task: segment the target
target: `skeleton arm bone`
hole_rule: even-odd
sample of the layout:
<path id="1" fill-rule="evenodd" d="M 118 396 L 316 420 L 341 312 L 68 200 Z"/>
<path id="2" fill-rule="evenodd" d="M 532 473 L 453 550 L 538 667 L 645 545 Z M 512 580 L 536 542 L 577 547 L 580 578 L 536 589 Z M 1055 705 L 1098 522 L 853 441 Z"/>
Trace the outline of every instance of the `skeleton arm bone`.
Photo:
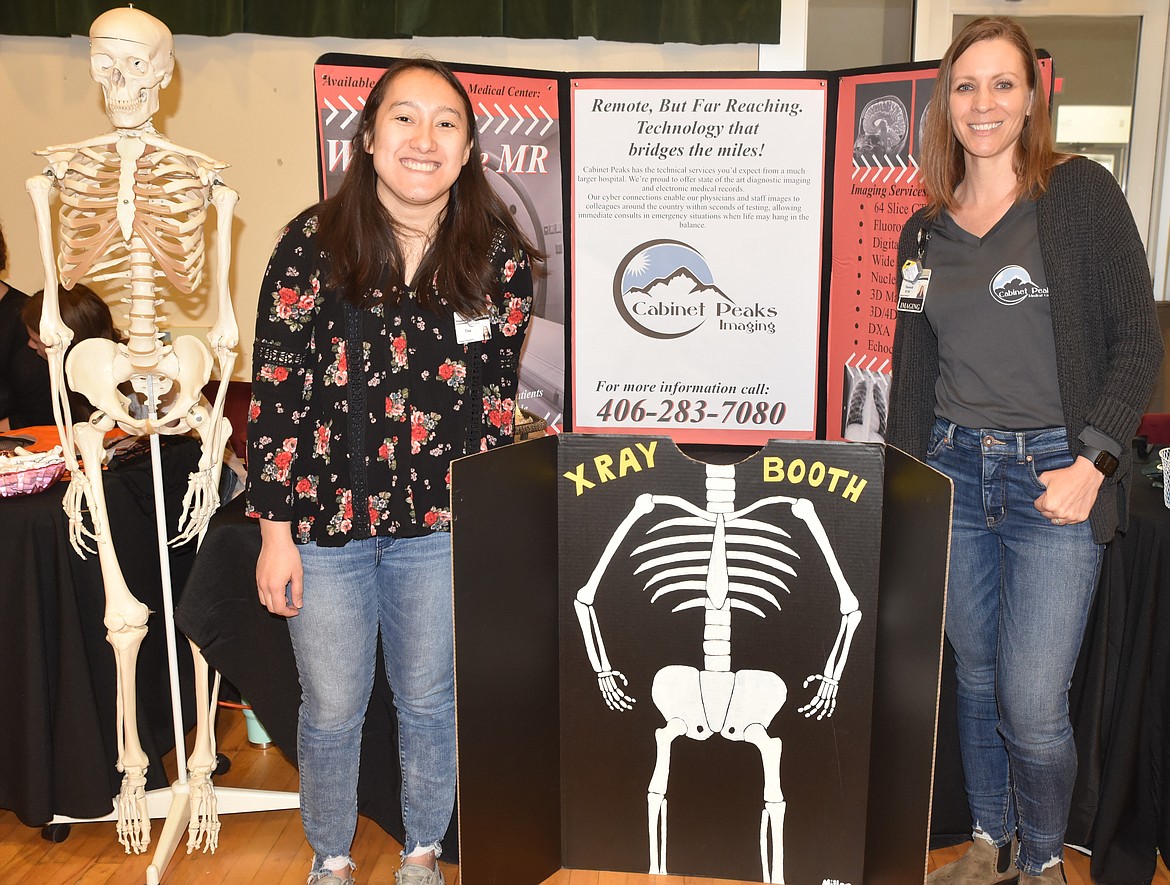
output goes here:
<path id="1" fill-rule="evenodd" d="M 169 542 L 173 547 L 185 543 L 201 533 L 219 505 L 218 481 L 222 457 L 222 442 L 226 440 L 220 430 L 220 421 L 200 402 L 191 408 L 186 417 L 187 422 L 197 433 L 201 442 L 201 455 L 197 470 L 189 475 L 188 487 L 184 497 L 182 513 L 178 523 L 178 534 Z M 222 411 L 222 399 L 217 395 L 217 405 Z M 221 382 L 221 390 L 227 386 Z"/>
<path id="2" fill-rule="evenodd" d="M 861 619 L 861 614 L 857 598 L 850 588 L 811 501 L 800 498 L 792 504 L 793 514 L 805 522 L 818 545 L 833 577 L 840 597 L 841 622 L 836 640 L 827 658 L 823 673 L 810 675 L 803 683 L 806 688 L 813 682 L 820 682 L 816 695 L 804 706 L 798 710 L 807 717 L 815 715 L 819 719 L 831 716 L 835 710 L 839 681 L 847 660 L 854 634 Z"/>
<path id="3" fill-rule="evenodd" d="M 235 206 L 239 199 L 237 191 L 225 186 L 216 174 L 211 181 L 211 200 L 216 208 L 217 231 L 216 240 L 216 267 L 215 286 L 217 301 L 217 314 L 215 322 L 208 335 L 208 340 L 221 363 L 221 387 L 225 387 L 229 379 L 222 371 L 224 355 L 235 347 L 239 338 L 229 287 L 229 267 L 231 256 L 231 233 Z"/>
<path id="4" fill-rule="evenodd" d="M 652 511 L 657 499 L 649 494 L 642 494 L 636 500 L 632 509 L 612 535 L 587 582 L 577 593 L 574 605 L 590 662 L 598 678 L 599 688 L 606 703 L 610 708 L 619 711 L 631 709 L 635 699 L 627 695 L 617 684 L 618 678 L 624 687 L 628 682 L 622 673 L 612 668 L 606 654 L 603 640 L 594 607 L 594 602 L 598 588 L 606 570 L 617 550 L 636 521 Z"/>
<path id="5" fill-rule="evenodd" d="M 65 385 L 64 357 L 74 333 L 63 321 L 60 314 L 58 298 L 58 278 L 53 249 L 50 215 L 52 190 L 56 182 L 55 173 L 51 166 L 45 173 L 26 180 L 26 189 L 33 204 L 38 236 L 38 244 L 42 259 L 45 277 L 43 305 L 38 333 L 46 348 L 54 415 L 63 449 L 66 467 L 74 476 L 80 473 L 74 445 L 71 410 Z"/>

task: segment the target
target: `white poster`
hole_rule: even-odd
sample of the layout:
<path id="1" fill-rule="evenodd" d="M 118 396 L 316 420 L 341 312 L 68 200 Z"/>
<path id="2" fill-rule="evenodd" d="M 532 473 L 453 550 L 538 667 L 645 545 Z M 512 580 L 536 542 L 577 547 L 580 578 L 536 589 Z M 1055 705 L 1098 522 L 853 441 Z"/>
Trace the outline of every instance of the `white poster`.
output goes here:
<path id="1" fill-rule="evenodd" d="M 580 431 L 667 434 L 677 442 L 760 444 L 771 438 L 814 438 L 816 429 L 824 183 L 826 83 L 810 79 L 578 79 L 572 83 L 573 429 Z"/>

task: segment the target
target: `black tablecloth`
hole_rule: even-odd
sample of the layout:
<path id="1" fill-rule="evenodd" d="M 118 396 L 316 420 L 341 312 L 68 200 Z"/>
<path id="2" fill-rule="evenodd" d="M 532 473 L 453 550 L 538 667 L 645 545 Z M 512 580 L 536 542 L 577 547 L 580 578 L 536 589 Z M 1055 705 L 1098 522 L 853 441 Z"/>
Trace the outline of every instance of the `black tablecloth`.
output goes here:
<path id="1" fill-rule="evenodd" d="M 113 651 L 105 640 L 103 582 L 96 554 L 83 560 L 71 549 L 61 503 L 67 484 L 62 482 L 39 494 L 0 499 L 0 613 L 0 699 L 4 723 L 0 730 L 0 807 L 10 809 L 27 825 L 43 825 L 56 814 L 84 818 L 109 814 L 122 777 L 116 770 L 116 681 Z M 114 545 L 130 590 L 153 610 L 138 658 L 138 723 L 144 750 L 149 758 L 148 788 L 166 787 L 168 781 L 159 759 L 174 746 L 150 458 L 148 453 L 110 466 L 104 477 Z M 170 527 L 175 525 L 190 471 L 196 466 L 200 450 L 193 440 L 171 438 L 163 446 L 164 487 Z M 194 556 L 193 543 L 172 551 L 170 559 L 175 589 L 181 587 Z M 179 643 L 186 721 L 193 722 L 190 657 L 186 642 Z"/>
<path id="2" fill-rule="evenodd" d="M 258 601 L 255 585 L 255 567 L 260 548 L 258 522 L 245 516 L 242 495 L 216 513 L 192 570 L 176 613 L 177 626 L 199 646 L 206 660 L 239 690 L 280 750 L 296 764 L 297 713 L 300 701 L 300 687 L 286 621 L 267 612 Z M 359 810 L 401 842 L 405 838 L 400 807 L 397 725 L 392 698 L 379 651 L 374 688 L 363 731 L 358 798 Z M 455 862 L 458 852 L 454 818 L 443 844 L 443 859 Z"/>
<path id="3" fill-rule="evenodd" d="M 1170 746 L 1166 741 L 1170 730 L 1170 511 L 1162 503 L 1162 490 L 1153 488 L 1147 476 L 1134 476 L 1129 527 L 1105 548 L 1101 577 L 1070 692 L 1070 710 L 1078 749 L 1079 765 L 1066 841 L 1092 850 L 1091 874 L 1097 885 L 1143 885 L 1153 880 L 1158 850 L 1170 856 Z M 941 701 L 932 824 L 932 845 L 944 844 L 969 835 L 970 823 L 958 754 L 955 718 L 953 658 L 948 647 L 944 660 L 944 681 Z"/>

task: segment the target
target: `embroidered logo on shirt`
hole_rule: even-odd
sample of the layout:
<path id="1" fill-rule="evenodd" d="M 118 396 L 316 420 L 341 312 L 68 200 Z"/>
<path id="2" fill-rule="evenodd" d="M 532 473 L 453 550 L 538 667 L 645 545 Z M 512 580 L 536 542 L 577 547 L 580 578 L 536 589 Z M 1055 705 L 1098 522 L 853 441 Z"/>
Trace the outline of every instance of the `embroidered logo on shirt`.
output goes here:
<path id="1" fill-rule="evenodd" d="M 997 272 L 989 284 L 989 290 L 994 299 L 999 303 L 1007 306 L 1018 304 L 1030 297 L 1048 297 L 1048 288 L 1038 286 L 1033 282 L 1029 273 L 1025 268 L 1017 265 L 1008 265 Z"/>

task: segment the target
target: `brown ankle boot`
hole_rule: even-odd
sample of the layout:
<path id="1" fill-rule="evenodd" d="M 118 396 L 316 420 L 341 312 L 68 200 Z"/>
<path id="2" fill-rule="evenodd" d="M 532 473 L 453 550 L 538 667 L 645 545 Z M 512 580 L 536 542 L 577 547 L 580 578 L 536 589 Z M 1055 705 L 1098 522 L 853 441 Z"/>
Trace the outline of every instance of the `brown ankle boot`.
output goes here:
<path id="1" fill-rule="evenodd" d="M 1044 869 L 1040 875 L 1033 875 L 1025 873 L 1021 873 L 1019 881 L 1019 885 L 1053 885 L 1053 883 L 1066 883 L 1066 879 L 1063 873 L 1063 863 L 1058 863 Z"/>
<path id="2" fill-rule="evenodd" d="M 926 881 L 928 885 L 997 885 L 1017 882 L 1019 872 L 1014 861 L 1016 846 L 1015 839 L 999 848 L 981 837 L 975 837 L 966 854 L 961 858 L 929 874 Z"/>

